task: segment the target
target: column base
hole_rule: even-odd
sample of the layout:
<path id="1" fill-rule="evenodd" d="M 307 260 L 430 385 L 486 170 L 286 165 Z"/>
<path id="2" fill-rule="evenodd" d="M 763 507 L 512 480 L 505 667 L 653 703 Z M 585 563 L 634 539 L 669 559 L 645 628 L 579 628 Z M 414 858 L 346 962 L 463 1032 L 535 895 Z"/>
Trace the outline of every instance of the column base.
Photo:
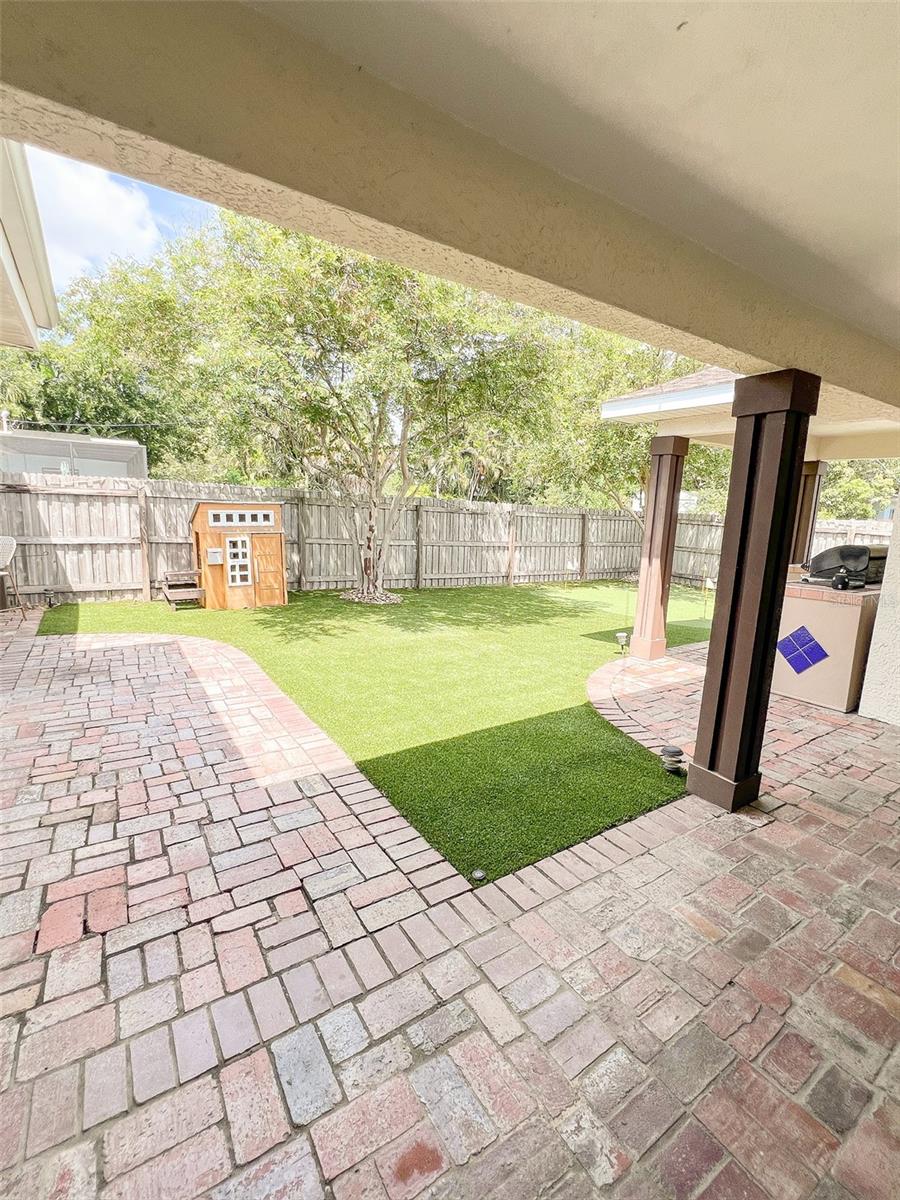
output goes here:
<path id="1" fill-rule="evenodd" d="M 735 781 L 694 763 L 689 763 L 686 786 L 687 791 L 729 812 L 733 812 L 752 803 L 758 798 L 762 776 L 758 773 L 741 780 Z"/>
<path id="2" fill-rule="evenodd" d="M 661 658 L 666 655 L 667 645 L 665 638 L 650 639 L 633 634 L 629 644 L 629 650 L 630 656 L 644 660 L 652 660 Z"/>

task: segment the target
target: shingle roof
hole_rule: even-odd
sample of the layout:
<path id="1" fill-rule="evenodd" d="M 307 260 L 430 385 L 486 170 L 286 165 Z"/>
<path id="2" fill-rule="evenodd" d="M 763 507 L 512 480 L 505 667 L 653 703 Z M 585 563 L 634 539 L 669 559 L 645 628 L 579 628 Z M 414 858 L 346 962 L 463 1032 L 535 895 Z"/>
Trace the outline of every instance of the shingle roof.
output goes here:
<path id="1" fill-rule="evenodd" d="M 677 392 L 719 384 L 732 382 L 741 377 L 735 373 L 715 366 L 706 366 L 697 372 L 659 384 L 646 387 L 624 395 L 612 398 L 617 401 Z"/>

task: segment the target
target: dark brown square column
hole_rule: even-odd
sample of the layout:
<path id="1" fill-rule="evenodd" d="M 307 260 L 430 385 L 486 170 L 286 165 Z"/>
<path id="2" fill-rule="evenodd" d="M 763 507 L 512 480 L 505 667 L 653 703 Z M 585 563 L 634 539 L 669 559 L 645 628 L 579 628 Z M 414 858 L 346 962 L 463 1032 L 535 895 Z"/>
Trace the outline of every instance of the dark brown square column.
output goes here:
<path id="1" fill-rule="evenodd" d="M 806 564 L 811 556 L 821 487 L 828 468 L 827 463 L 809 459 L 803 463 L 800 491 L 795 522 L 789 564 Z"/>
<path id="2" fill-rule="evenodd" d="M 798 502 L 809 419 L 816 411 L 821 379 L 796 369 L 737 379 L 732 413 L 736 420 L 733 456 L 717 590 L 694 759 L 688 770 L 687 790 L 730 811 L 756 800 L 760 784 L 759 763 L 768 705 L 777 637 Z"/>
<path id="3" fill-rule="evenodd" d="M 634 627 L 630 645 L 631 655 L 643 659 L 655 659 L 666 654 L 666 617 L 675 543 L 679 498 L 685 457 L 689 448 L 689 439 L 681 437 L 665 436 L 651 440 L 651 470 L 645 509 L 644 528 Z"/>

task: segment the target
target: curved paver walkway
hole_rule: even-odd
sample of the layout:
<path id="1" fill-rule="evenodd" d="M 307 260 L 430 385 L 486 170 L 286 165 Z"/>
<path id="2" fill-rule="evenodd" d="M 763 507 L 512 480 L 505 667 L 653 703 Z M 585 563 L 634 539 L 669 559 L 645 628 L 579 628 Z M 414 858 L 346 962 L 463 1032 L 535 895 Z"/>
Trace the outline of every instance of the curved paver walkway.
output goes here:
<path id="1" fill-rule="evenodd" d="M 622 657 L 602 666 L 589 677 L 587 684 L 588 698 L 600 714 L 649 749 L 658 752 L 664 745 L 675 744 L 682 748 L 688 757 L 693 753 L 700 696 L 705 668 L 706 643 L 682 648 L 659 660 L 651 661 Z"/>
<path id="2" fill-rule="evenodd" d="M 0 617 L 0 1196 L 26 1199 L 407 1200 L 573 1200 L 601 1196 L 647 1200 L 883 1200 L 900 1189 L 900 1110 L 891 1100 L 900 1079 L 900 929 L 898 910 L 900 747 L 886 726 L 814 712 L 779 718 L 770 757 L 783 776 L 758 808 L 729 816 L 689 796 L 473 893 L 327 738 L 239 651 L 196 639 L 145 637 L 33 638 L 36 622 Z M 623 663 L 601 705 L 647 740 L 691 727 L 692 682 L 654 679 Z"/>

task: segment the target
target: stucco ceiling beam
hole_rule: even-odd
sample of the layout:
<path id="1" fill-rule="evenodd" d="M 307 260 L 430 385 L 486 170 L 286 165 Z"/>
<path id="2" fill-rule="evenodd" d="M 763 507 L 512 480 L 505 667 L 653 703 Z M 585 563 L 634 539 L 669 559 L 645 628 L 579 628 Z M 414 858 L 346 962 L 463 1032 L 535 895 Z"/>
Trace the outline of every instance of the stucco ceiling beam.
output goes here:
<path id="1" fill-rule="evenodd" d="M 837 392 L 873 397 L 899 407 L 900 352 L 697 245 L 532 161 L 527 160 L 239 4 L 195 2 L 190 4 L 65 2 L 29 3 L 10 0 L 4 5 L 3 120 L 7 135 L 207 200 L 745 373 L 786 365 L 817 373 Z"/>

